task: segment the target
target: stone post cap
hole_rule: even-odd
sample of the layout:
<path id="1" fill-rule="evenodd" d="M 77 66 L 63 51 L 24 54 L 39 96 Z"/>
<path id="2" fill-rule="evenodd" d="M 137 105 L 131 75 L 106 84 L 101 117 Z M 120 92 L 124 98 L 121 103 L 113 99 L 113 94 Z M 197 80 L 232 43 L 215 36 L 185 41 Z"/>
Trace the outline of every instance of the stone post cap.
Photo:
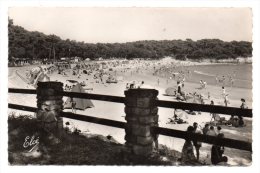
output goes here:
<path id="1" fill-rule="evenodd" d="M 37 88 L 49 88 L 62 89 L 63 87 L 63 83 L 61 82 L 51 81 L 47 81 L 49 82 L 38 82 L 37 84 Z"/>
<path id="2" fill-rule="evenodd" d="M 158 95 L 159 94 L 158 90 L 152 89 L 147 89 L 140 88 L 136 89 L 130 89 L 125 91 L 124 93 L 126 97 L 147 97 L 156 98 Z"/>

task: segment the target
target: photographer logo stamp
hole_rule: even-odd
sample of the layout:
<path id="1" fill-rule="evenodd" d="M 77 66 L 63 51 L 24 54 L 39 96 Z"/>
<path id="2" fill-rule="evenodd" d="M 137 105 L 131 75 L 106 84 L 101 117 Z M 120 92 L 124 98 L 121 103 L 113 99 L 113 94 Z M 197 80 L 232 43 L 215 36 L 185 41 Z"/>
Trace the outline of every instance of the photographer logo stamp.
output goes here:
<path id="1" fill-rule="evenodd" d="M 39 137 L 37 137 L 33 135 L 34 136 L 26 136 L 24 141 L 23 146 L 24 148 L 30 150 L 27 152 L 32 152 L 39 144 Z"/>

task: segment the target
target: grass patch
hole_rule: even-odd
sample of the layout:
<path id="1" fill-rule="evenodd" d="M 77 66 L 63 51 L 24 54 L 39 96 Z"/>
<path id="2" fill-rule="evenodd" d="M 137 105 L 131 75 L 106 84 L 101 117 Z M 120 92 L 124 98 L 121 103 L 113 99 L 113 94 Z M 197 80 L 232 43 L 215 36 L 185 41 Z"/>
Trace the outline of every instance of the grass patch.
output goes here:
<path id="1" fill-rule="evenodd" d="M 9 163 L 11 165 L 176 165 L 177 160 L 180 156 L 179 152 L 170 149 L 160 144 L 159 151 L 154 153 L 149 158 L 142 158 L 142 157 L 133 155 L 123 144 L 119 144 L 107 137 L 100 135 L 85 135 L 81 133 L 69 133 L 64 131 L 64 135 L 59 144 L 53 144 L 53 138 L 50 138 L 50 134 L 42 130 L 38 125 L 37 120 L 34 116 L 26 115 L 21 115 L 17 116 L 10 114 L 8 120 L 8 131 L 9 139 L 8 143 Z M 39 138 L 39 144 L 32 152 L 28 152 L 33 146 L 26 148 L 23 145 L 27 136 L 32 137 Z"/>

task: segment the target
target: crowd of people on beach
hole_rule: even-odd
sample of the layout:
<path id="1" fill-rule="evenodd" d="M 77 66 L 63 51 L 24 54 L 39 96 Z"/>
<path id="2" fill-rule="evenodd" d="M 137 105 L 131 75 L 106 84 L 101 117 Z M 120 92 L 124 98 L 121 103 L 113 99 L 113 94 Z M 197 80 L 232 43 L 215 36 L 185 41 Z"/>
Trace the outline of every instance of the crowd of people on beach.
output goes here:
<path id="1" fill-rule="evenodd" d="M 208 124 L 207 122 L 203 128 L 199 127 L 197 122 L 193 122 L 193 126 L 188 126 L 187 131 L 189 133 L 201 134 L 209 136 L 213 136 L 219 138 L 224 138 L 224 134 L 222 131 L 222 127 L 219 125 L 224 125 L 236 127 L 244 127 L 245 123 L 242 116 L 237 116 L 231 115 L 230 119 L 227 122 L 224 118 L 222 121 L 222 124 L 212 123 L 212 121 L 211 120 Z M 200 156 L 200 152 L 199 151 L 202 145 L 202 143 L 195 140 L 187 139 L 186 138 L 184 145 L 182 149 L 182 153 L 181 162 L 187 164 L 193 164 L 199 161 Z M 224 154 L 223 156 L 225 147 L 217 144 L 213 144 L 211 148 L 211 163 L 215 165 L 219 164 L 220 163 L 225 163 L 229 160 L 228 159 Z M 240 108 L 243 109 L 247 109 L 248 107 L 247 106 L 244 98 L 241 99 L 241 104 Z M 221 117 L 217 116 L 217 114 L 211 113 L 213 119 L 216 120 L 217 118 L 220 118 L 216 121 L 221 121 Z M 194 147 L 196 152 L 196 158 L 194 152 L 194 151 Z"/>
<path id="2" fill-rule="evenodd" d="M 185 164 L 191 164 L 193 165 L 197 163 L 200 163 L 200 148 L 202 147 L 202 143 L 198 141 L 195 139 L 186 138 L 182 150 L 180 161 Z M 187 130 L 186 131 L 191 134 L 197 134 L 210 136 L 214 136 L 218 138 L 224 138 L 224 133 L 221 132 L 221 128 L 219 125 L 216 130 L 213 126 L 209 126 L 209 124 L 206 124 L 204 128 L 200 129 L 197 122 L 193 122 L 193 126 L 188 126 Z M 224 146 L 218 145 L 217 143 L 212 145 L 210 154 L 211 156 L 211 162 L 214 166 L 215 165 L 222 163 L 226 163 L 229 159 L 227 157 L 223 155 L 225 150 Z M 195 157 L 194 151 L 194 147 L 196 152 L 196 156 Z"/>
<path id="3" fill-rule="evenodd" d="M 107 80 L 103 80 L 106 78 L 111 81 L 116 81 L 114 76 L 116 76 L 118 72 L 124 73 L 128 72 L 132 74 L 135 73 L 143 74 L 145 72 L 151 71 L 153 76 L 159 77 L 153 84 L 159 86 L 162 82 L 161 77 L 165 78 L 168 85 L 168 80 L 175 81 L 177 85 L 175 93 L 176 100 L 186 102 L 206 104 L 206 99 L 210 105 L 215 105 L 214 99 L 208 91 L 207 95 L 207 99 L 198 91 L 191 93 L 185 92 L 185 85 L 186 79 L 188 79 L 192 76 L 192 72 L 187 68 L 177 69 L 177 65 L 172 63 L 168 64 L 154 61 L 146 61 L 142 62 L 137 60 L 124 62 L 120 61 L 101 63 L 94 63 L 81 65 L 79 64 L 69 69 L 62 66 L 54 66 L 47 70 L 45 73 L 53 73 L 56 69 L 60 75 L 65 76 L 69 73 L 71 73 L 79 79 L 83 79 L 83 75 L 91 76 L 96 83 L 101 84 L 107 83 Z M 195 121 L 192 126 L 188 126 L 187 132 L 193 134 L 198 134 L 210 136 L 214 136 L 220 138 L 224 138 L 224 133 L 222 133 L 222 125 L 237 127 L 244 127 L 245 123 L 242 116 L 231 115 L 229 121 L 215 113 L 210 113 L 212 120 L 202 128 Z M 182 149 L 182 154 L 181 161 L 185 163 L 199 162 L 200 158 L 200 150 L 202 143 L 193 139 L 189 139 L 187 138 Z M 222 90 L 221 96 L 223 99 L 223 105 L 227 107 L 230 103 L 226 89 L 227 83 L 230 83 L 233 87 L 235 75 L 235 71 L 234 74 L 225 76 L 216 76 L 216 85 L 220 85 Z M 226 163 L 228 160 L 226 156 L 224 156 L 224 147 L 214 143 L 211 148 L 211 162 L 215 165 L 222 162 Z M 192 115 L 200 114 L 200 112 L 180 110 L 176 109 L 175 108 L 173 117 L 169 119 L 169 124 L 188 124 L 190 123 L 177 113 L 179 112 L 185 112 Z M 137 81 L 126 82 L 125 89 L 131 89 L 146 88 L 146 84 L 144 80 L 139 82 Z M 200 89 L 206 89 L 202 91 L 207 91 L 207 81 L 199 80 Z M 247 109 L 246 101 L 242 97 L 240 109 Z M 76 113 L 75 105 L 76 105 L 75 101 L 71 98 L 72 108 L 72 112 Z M 83 86 L 88 85 L 88 78 L 79 83 Z M 65 87 L 65 91 L 70 91 L 73 87 L 66 84 Z M 196 157 L 194 153 L 194 147 L 196 152 Z M 107 67 L 113 67 L 110 69 Z"/>

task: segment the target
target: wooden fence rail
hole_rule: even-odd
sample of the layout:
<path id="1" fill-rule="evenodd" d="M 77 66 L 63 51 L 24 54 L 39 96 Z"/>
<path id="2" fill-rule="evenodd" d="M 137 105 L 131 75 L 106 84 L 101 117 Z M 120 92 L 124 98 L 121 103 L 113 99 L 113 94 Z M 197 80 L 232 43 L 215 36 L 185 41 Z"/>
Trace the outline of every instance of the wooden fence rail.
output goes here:
<path id="1" fill-rule="evenodd" d="M 153 127 L 152 129 L 153 133 L 167 136 L 172 137 L 195 140 L 211 144 L 217 144 L 237 149 L 249 151 L 252 151 L 252 144 L 249 142 L 241 141 L 232 139 L 224 138 L 219 138 L 212 136 L 196 134 L 193 133 L 191 134 L 185 131 L 183 131 L 171 129 L 159 127 Z M 68 112 L 62 112 L 61 117 L 64 117 L 77 120 L 94 123 L 124 129 L 126 124 L 125 122 L 94 117 L 89 116 L 80 114 L 76 114 Z M 25 111 L 36 112 L 37 108 L 27 106 L 12 104 L 8 103 L 8 107 L 12 109 L 16 109 Z"/>
<path id="2" fill-rule="evenodd" d="M 198 111 L 213 113 L 225 114 L 230 115 L 234 115 L 246 117 L 252 117 L 252 109 L 243 109 L 235 107 L 229 107 L 214 105 L 199 104 L 193 103 L 188 103 L 169 101 L 157 100 L 157 101 L 156 105 L 159 107 L 171 108 L 187 110 Z"/>
<path id="3" fill-rule="evenodd" d="M 214 113 L 226 114 L 231 115 L 236 115 L 246 117 L 252 117 L 252 109 L 243 109 L 235 107 L 228 107 L 213 105 L 207 105 L 192 103 L 188 103 L 172 101 L 156 100 L 155 106 L 156 105 L 159 107 L 171 108 L 187 110 L 198 111 Z M 94 100 L 105 101 L 120 103 L 124 103 L 125 101 L 125 97 L 96 94 L 83 93 L 71 92 L 56 92 L 57 95 L 59 95 L 76 98 L 90 99 Z M 36 94 L 36 90 L 28 89 L 21 89 L 9 88 L 9 93 L 13 93 L 32 94 Z"/>
<path id="4" fill-rule="evenodd" d="M 70 92 L 58 92 L 57 95 L 59 95 L 75 98 L 89 99 L 93 100 L 106 101 L 110 102 L 123 103 L 125 102 L 125 98 L 124 97 L 116 96 L 105 95 L 95 94 L 84 93 Z"/>
<path id="5" fill-rule="evenodd" d="M 27 89 L 13 88 L 8 88 L 8 92 L 11 93 L 26 94 L 37 94 L 35 89 Z"/>

